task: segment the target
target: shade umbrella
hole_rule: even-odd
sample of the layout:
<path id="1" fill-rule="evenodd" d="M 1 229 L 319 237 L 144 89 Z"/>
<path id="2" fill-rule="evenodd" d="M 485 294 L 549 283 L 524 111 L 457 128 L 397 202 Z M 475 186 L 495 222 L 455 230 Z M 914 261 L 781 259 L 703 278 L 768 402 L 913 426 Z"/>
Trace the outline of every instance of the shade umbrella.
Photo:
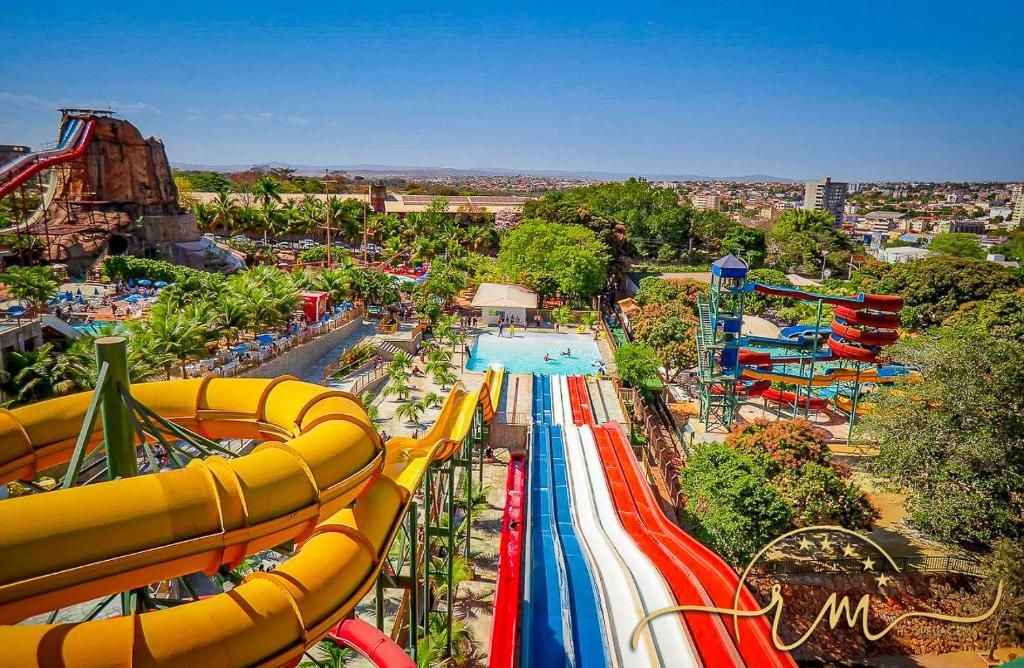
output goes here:
<path id="1" fill-rule="evenodd" d="M 237 344 L 231 348 L 232 351 L 237 353 L 246 352 L 249 350 L 249 346 L 246 344 Z"/>
<path id="2" fill-rule="evenodd" d="M 151 280 L 146 279 L 142 279 L 138 281 L 138 285 L 145 286 L 151 286 L 152 284 Z"/>
<path id="3" fill-rule="evenodd" d="M 158 288 L 162 288 L 167 286 L 168 284 L 167 282 L 163 281 L 156 281 L 153 285 Z"/>
<path id="4" fill-rule="evenodd" d="M 269 344 L 273 343 L 273 335 L 265 333 L 257 336 L 256 340 L 264 344 Z"/>
<path id="5" fill-rule="evenodd" d="M 19 305 L 15 305 L 10 307 L 7 311 L 8 315 L 15 317 L 19 317 L 26 312 L 26 308 Z"/>
<path id="6" fill-rule="evenodd" d="M 133 294 L 125 298 L 124 301 L 134 304 L 142 299 L 141 295 Z"/>

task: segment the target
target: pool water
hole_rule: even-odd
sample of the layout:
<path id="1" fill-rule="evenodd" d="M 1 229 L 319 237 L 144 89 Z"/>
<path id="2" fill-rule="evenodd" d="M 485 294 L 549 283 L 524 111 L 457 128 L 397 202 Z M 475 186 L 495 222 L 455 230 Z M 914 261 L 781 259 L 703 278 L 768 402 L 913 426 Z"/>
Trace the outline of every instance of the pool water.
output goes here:
<path id="1" fill-rule="evenodd" d="M 508 373 L 588 374 L 596 372 L 594 361 L 602 359 L 598 347 L 591 335 L 542 333 L 524 333 L 520 331 L 511 339 L 506 332 L 501 338 L 495 333 L 485 333 L 478 336 L 472 348 L 472 354 L 467 363 L 467 368 L 472 371 L 483 372 L 492 364 L 502 365 Z M 548 363 L 544 361 L 545 353 L 554 359 Z M 560 354 L 569 349 L 572 355 L 567 357 Z"/>

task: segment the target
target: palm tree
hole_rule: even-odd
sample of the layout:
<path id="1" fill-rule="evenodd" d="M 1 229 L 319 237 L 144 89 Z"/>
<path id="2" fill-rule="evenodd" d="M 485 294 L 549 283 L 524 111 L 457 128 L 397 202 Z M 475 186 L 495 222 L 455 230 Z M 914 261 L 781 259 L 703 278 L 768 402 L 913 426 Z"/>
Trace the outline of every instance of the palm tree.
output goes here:
<path id="1" fill-rule="evenodd" d="M 282 201 L 279 184 L 273 177 L 267 176 L 262 176 L 253 186 L 252 193 L 261 204 L 261 209 L 264 219 L 264 243 L 267 243 L 267 232 L 272 226 L 272 221 L 273 215 L 272 210 L 276 210 L 276 204 Z"/>
<path id="2" fill-rule="evenodd" d="M 425 407 L 430 408 L 434 408 L 440 406 L 444 401 L 443 395 L 432 391 L 425 394 L 422 400 Z"/>
<path id="3" fill-rule="evenodd" d="M 213 230 L 215 226 L 215 221 L 214 211 L 211 205 L 205 204 L 198 200 L 192 207 L 192 211 L 196 221 L 197 226 L 201 229 L 206 229 Z"/>
<path id="4" fill-rule="evenodd" d="M 6 284 L 14 297 L 27 303 L 30 314 L 35 314 L 44 309 L 48 301 L 54 298 L 59 290 L 59 286 L 53 269 L 49 266 L 30 267 L 12 266 L 0 275 L 0 282 Z"/>
<path id="5" fill-rule="evenodd" d="M 334 306 L 352 295 L 352 282 L 350 273 L 344 268 L 338 268 L 324 271 L 318 274 L 314 280 L 314 284 L 317 289 L 328 293 L 328 301 Z"/>
<path id="6" fill-rule="evenodd" d="M 416 400 L 409 400 L 395 409 L 395 416 L 399 418 L 406 417 L 411 424 L 419 424 L 419 421 L 426 409 L 422 401 Z"/>
<path id="7" fill-rule="evenodd" d="M 381 393 L 383 397 L 395 396 L 399 402 L 408 400 L 411 395 L 412 390 L 406 382 L 404 376 L 397 379 L 392 379 L 390 383 L 383 389 Z M 396 409 L 396 415 L 398 414 Z"/>
<path id="8" fill-rule="evenodd" d="M 225 188 L 219 191 L 216 197 L 209 206 L 212 217 L 211 224 L 211 229 L 219 227 L 226 231 L 230 231 L 233 227 L 236 215 L 238 214 L 239 208 L 234 202 L 229 190 Z"/>
<path id="9" fill-rule="evenodd" d="M 80 360 L 57 353 L 52 343 L 45 343 L 37 349 L 23 352 L 13 350 L 8 353 L 11 370 L 16 370 L 13 376 L 13 386 L 16 390 L 16 403 L 28 403 L 56 395 L 62 395 L 81 390 L 88 389 L 88 368 L 80 367 Z"/>
<path id="10" fill-rule="evenodd" d="M 417 642 L 417 664 L 419 668 L 426 668 L 439 665 L 468 666 L 472 657 L 475 638 L 473 632 L 466 624 L 460 621 L 453 621 L 450 629 L 453 651 L 453 656 L 445 659 L 446 649 L 448 642 L 447 614 L 443 612 L 431 612 L 429 621 L 430 627 L 430 634 Z"/>
<path id="11" fill-rule="evenodd" d="M 407 373 L 412 369 L 413 363 L 413 358 L 409 353 L 399 350 L 401 351 L 396 352 L 389 366 L 391 367 Z"/>
<path id="12" fill-rule="evenodd" d="M 325 658 L 317 659 L 308 654 L 309 660 L 299 664 L 299 668 L 342 668 L 347 665 L 357 657 L 356 653 L 350 648 L 339 645 L 331 640 L 322 640 L 318 645 L 321 654 L 325 655 Z"/>
<path id="13" fill-rule="evenodd" d="M 310 194 L 308 194 L 303 197 L 298 207 L 298 218 L 301 223 L 302 231 L 308 234 L 314 233 L 320 226 L 324 218 L 325 205 L 322 201 Z"/>
<path id="14" fill-rule="evenodd" d="M 379 418 L 379 410 L 376 405 L 373 404 L 374 396 L 369 392 L 363 392 L 359 398 L 364 408 L 371 423 L 376 422 Z"/>
<path id="15" fill-rule="evenodd" d="M 164 304 L 158 302 L 150 311 L 149 317 L 141 326 L 152 338 L 156 351 L 165 354 L 165 373 L 168 381 L 171 377 L 171 364 L 167 359 L 174 359 L 180 365 L 184 376 L 184 366 L 190 359 L 194 359 L 206 352 L 207 338 L 209 334 L 204 307 L 199 307 L 195 310 L 181 310 L 169 308 Z"/>
<path id="16" fill-rule="evenodd" d="M 440 386 L 442 390 L 446 390 L 457 382 L 457 378 L 449 369 L 445 368 L 445 369 L 434 370 L 433 377 L 434 382 Z"/>
<path id="17" fill-rule="evenodd" d="M 229 294 L 218 296 L 211 304 L 210 312 L 214 319 L 220 333 L 231 343 L 237 340 L 239 334 L 249 323 L 249 314 L 245 306 L 237 296 Z"/>

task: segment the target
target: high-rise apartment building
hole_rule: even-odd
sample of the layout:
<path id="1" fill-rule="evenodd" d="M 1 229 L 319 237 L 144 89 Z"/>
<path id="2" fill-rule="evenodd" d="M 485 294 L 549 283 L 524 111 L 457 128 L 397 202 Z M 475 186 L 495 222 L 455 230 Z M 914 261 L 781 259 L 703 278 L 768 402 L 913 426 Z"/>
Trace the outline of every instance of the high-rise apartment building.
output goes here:
<path id="1" fill-rule="evenodd" d="M 1019 184 L 1012 189 L 1013 195 L 1012 203 L 1013 211 L 1010 218 L 1010 222 L 1018 229 L 1024 226 L 1024 184 Z"/>
<path id="2" fill-rule="evenodd" d="M 841 182 L 834 182 L 828 176 L 816 182 L 809 182 L 805 184 L 805 191 L 803 205 L 803 209 L 817 211 L 828 211 L 834 216 L 836 225 L 842 224 L 848 184 Z"/>

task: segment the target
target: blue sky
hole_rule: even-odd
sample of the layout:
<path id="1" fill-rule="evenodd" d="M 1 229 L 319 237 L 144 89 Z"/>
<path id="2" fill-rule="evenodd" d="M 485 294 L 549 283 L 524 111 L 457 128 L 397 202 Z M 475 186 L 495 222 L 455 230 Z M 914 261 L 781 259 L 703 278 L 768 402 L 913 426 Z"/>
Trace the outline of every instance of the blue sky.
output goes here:
<path id="1" fill-rule="evenodd" d="M 726 3 L 494 3 L 370 3 L 208 2 L 100 3 L 4 3 L 5 62 L 0 73 L 0 143 L 52 141 L 59 105 L 111 105 L 145 132 L 163 138 L 172 161 L 211 164 L 246 164 L 269 161 L 309 164 L 379 164 L 719 175 L 764 174 L 800 178 L 828 175 L 841 179 L 1024 179 L 1024 63 L 1019 6 L 1012 2 L 771 3 L 736 0 Z"/>

